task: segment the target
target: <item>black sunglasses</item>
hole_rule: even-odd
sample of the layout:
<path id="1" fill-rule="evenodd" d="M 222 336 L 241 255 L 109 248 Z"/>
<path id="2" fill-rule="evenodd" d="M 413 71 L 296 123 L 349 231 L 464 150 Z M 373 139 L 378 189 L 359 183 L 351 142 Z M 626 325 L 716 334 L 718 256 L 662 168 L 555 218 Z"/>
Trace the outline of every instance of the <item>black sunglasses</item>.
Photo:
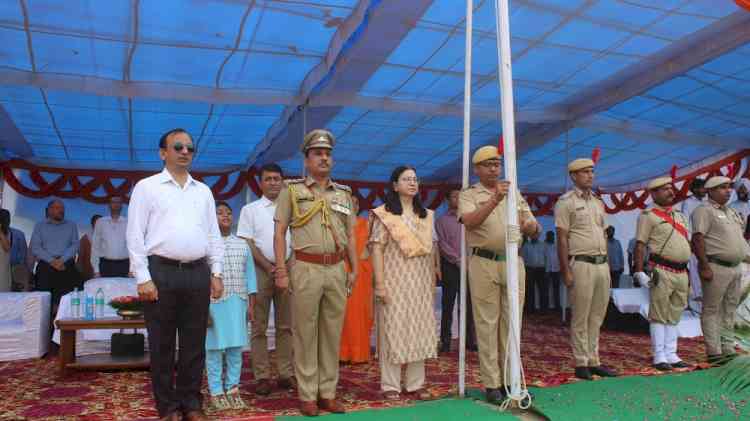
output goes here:
<path id="1" fill-rule="evenodd" d="M 191 154 L 195 152 L 196 149 L 192 144 L 186 145 L 181 142 L 176 142 L 173 144 L 173 148 L 176 152 L 180 152 L 184 149 L 183 148 L 187 149 L 187 152 Z"/>

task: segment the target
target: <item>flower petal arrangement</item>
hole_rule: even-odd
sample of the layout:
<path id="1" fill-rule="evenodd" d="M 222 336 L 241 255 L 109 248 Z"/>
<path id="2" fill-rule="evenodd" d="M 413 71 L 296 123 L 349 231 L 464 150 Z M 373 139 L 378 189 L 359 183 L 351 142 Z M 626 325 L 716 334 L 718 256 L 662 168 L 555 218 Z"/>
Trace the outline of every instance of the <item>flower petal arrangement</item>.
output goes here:
<path id="1" fill-rule="evenodd" d="M 120 296 L 112 299 L 109 303 L 111 307 L 117 310 L 134 311 L 143 312 L 143 303 L 138 296 Z"/>

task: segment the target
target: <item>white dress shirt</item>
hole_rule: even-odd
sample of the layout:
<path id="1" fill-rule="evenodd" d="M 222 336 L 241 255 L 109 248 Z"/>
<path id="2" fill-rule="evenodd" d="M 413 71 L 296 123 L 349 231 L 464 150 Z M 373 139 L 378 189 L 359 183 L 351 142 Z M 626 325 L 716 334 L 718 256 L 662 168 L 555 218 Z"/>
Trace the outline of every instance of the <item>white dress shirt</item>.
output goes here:
<path id="1" fill-rule="evenodd" d="M 204 184 L 195 180 L 189 175 L 184 187 L 180 186 L 165 168 L 162 172 L 139 181 L 134 188 L 130 199 L 127 229 L 127 246 L 129 253 L 131 268 L 135 273 L 139 285 L 152 279 L 148 266 L 148 256 L 155 255 L 183 262 L 188 262 L 207 257 L 212 273 L 222 273 L 223 244 L 218 226 L 213 195 L 210 189 Z"/>
<path id="2" fill-rule="evenodd" d="M 92 236 L 91 257 L 91 264 L 95 272 L 99 273 L 99 264 L 101 258 L 116 260 L 128 259 L 128 251 L 126 243 L 127 219 L 121 216 L 116 220 L 108 216 L 100 218 L 96 222 L 94 231 Z"/>
<path id="3" fill-rule="evenodd" d="M 246 205 L 242 208 L 238 224 L 237 235 L 238 236 L 247 240 L 252 240 L 256 246 L 266 259 L 275 264 L 275 257 L 273 245 L 275 225 L 274 218 L 276 208 L 276 204 L 264 196 Z M 287 246 L 286 255 L 287 260 L 291 255 L 291 247 L 290 230 L 286 231 L 286 244 Z"/>
<path id="4" fill-rule="evenodd" d="M 689 219 L 694 209 L 701 205 L 705 201 L 700 199 L 699 199 L 694 196 L 690 196 L 684 200 L 681 205 L 680 210 L 685 216 Z"/>
<path id="5" fill-rule="evenodd" d="M 729 206 L 738 212 L 742 218 L 743 222 L 746 223 L 750 214 L 750 202 L 746 201 L 735 200 Z"/>

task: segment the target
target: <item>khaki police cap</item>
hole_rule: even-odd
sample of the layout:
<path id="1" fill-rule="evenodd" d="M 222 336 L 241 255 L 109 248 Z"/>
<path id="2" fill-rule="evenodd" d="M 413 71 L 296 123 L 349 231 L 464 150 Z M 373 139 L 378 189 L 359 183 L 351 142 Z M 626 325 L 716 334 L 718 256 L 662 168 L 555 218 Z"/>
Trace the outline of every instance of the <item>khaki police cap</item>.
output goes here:
<path id="1" fill-rule="evenodd" d="M 648 190 L 655 190 L 659 188 L 668 184 L 672 183 L 672 181 L 671 177 L 659 177 L 649 182 L 649 183 L 647 187 Z"/>
<path id="2" fill-rule="evenodd" d="M 310 149 L 315 148 L 333 149 L 335 142 L 334 136 L 330 131 L 322 129 L 314 129 L 305 135 L 301 149 L 304 154 Z"/>
<path id="3" fill-rule="evenodd" d="M 711 189 L 719 186 L 725 184 L 731 184 L 732 182 L 730 178 L 722 176 L 715 176 L 708 179 L 705 184 L 705 188 L 707 189 Z"/>
<path id="4" fill-rule="evenodd" d="M 476 150 L 472 158 L 472 164 L 478 164 L 484 161 L 492 159 L 499 159 L 500 155 L 496 146 L 485 146 Z"/>
<path id="5" fill-rule="evenodd" d="M 593 160 L 586 158 L 580 158 L 572 161 L 568 164 L 568 172 L 573 172 L 581 170 L 586 168 L 595 166 Z"/>

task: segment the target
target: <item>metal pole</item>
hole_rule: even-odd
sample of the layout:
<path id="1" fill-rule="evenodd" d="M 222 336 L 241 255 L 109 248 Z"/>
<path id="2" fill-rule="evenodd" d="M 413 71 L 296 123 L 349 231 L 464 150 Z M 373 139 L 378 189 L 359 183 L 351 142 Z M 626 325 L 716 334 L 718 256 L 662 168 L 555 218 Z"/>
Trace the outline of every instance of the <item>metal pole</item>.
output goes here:
<path id="1" fill-rule="evenodd" d="M 470 120 L 471 114 L 471 87 L 472 65 L 472 40 L 473 18 L 473 0 L 466 0 L 466 7 L 465 65 L 464 92 L 464 114 L 463 137 L 462 182 L 462 187 L 466 188 L 469 184 L 469 157 L 471 124 Z M 465 396 L 465 355 L 466 333 L 466 277 L 466 244 L 465 227 L 461 224 L 460 296 L 459 301 L 459 394 L 460 398 Z"/>
<path id="2" fill-rule="evenodd" d="M 505 373 L 506 387 L 510 387 L 510 398 L 519 401 L 523 398 L 520 350 L 519 289 L 518 254 L 518 234 L 511 238 L 511 232 L 519 233 L 517 205 L 517 183 L 515 141 L 514 112 L 509 24 L 509 11 L 508 0 L 496 0 L 496 15 L 499 77 L 499 84 L 501 97 L 502 127 L 505 164 L 505 176 L 511 185 L 507 195 L 507 206 L 506 263 L 507 273 L 509 316 L 509 329 L 508 346 L 506 357 L 509 361 L 509 366 Z"/>

